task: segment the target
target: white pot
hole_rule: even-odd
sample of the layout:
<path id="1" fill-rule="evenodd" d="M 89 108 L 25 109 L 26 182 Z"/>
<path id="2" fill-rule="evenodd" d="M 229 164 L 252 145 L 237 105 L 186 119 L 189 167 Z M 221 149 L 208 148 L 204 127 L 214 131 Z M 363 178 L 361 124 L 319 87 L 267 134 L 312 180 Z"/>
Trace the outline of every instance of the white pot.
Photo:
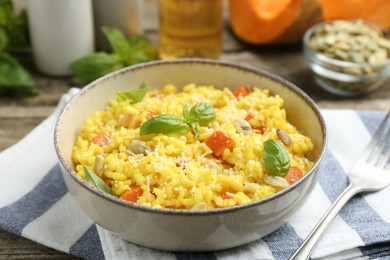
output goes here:
<path id="1" fill-rule="evenodd" d="M 74 60 L 79 58 L 94 51 L 94 43 L 93 20 L 91 0 L 32 0 L 27 2 L 29 26 L 31 40 L 35 63 L 38 69 L 43 73 L 55 76 L 62 76 L 71 75 L 71 68 L 70 63 Z"/>

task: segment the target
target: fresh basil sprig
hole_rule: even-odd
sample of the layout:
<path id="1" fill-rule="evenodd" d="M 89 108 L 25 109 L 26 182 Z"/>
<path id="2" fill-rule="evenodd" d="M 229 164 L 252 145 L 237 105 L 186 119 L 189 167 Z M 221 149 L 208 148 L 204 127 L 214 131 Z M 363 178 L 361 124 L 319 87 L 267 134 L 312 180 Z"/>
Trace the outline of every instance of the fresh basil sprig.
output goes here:
<path id="1" fill-rule="evenodd" d="M 198 138 L 200 134 L 200 126 L 208 123 L 212 121 L 216 118 L 216 114 L 213 107 L 208 103 L 203 102 L 195 104 L 190 110 L 186 103 L 183 109 L 183 119 L 176 115 L 170 114 L 165 114 L 154 117 L 148 120 L 141 126 L 140 130 L 140 134 L 143 135 L 159 133 L 167 134 L 178 133 L 184 133 L 193 130 Z"/>
<path id="2" fill-rule="evenodd" d="M 186 103 L 183 109 L 183 116 L 188 123 L 190 124 L 196 122 L 200 124 L 202 126 L 212 121 L 216 118 L 216 114 L 213 107 L 208 103 L 202 102 L 203 103 L 199 103 L 195 104 L 188 112 L 188 106 Z"/>
<path id="3" fill-rule="evenodd" d="M 12 49 L 29 47 L 30 45 L 28 26 L 27 12 L 26 9 L 23 9 L 19 12 L 15 12 L 15 7 L 14 9 L 13 1 L 9 0 L 0 0 L 0 29 L 4 30 L 7 40 L 7 46 L 8 50 Z"/>
<path id="4" fill-rule="evenodd" d="M 39 89 L 35 87 L 33 79 L 30 73 L 17 58 L 10 52 L 19 48 L 24 48 L 29 46 L 28 24 L 25 10 L 16 15 L 14 11 L 12 0 L 0 0 L 0 96 L 15 96 L 34 95 L 40 93 Z"/>
<path id="5" fill-rule="evenodd" d="M 16 58 L 6 52 L 0 52 L 0 96 L 13 96 L 30 95 L 34 95 L 40 93 L 40 90 L 34 86 L 34 82 L 32 77 L 30 73 L 20 64 Z"/>
<path id="6" fill-rule="evenodd" d="M 102 28 L 102 32 L 109 42 L 111 46 L 112 52 L 104 52 L 106 51 L 95 52 L 82 57 L 72 62 L 71 67 L 75 77 L 85 82 L 90 82 L 104 75 L 122 68 L 135 64 L 150 61 L 156 59 L 157 55 L 157 51 L 153 44 L 146 36 L 138 35 L 131 36 L 130 38 L 126 38 L 122 31 L 117 28 L 104 26 Z"/>
<path id="7" fill-rule="evenodd" d="M 121 59 L 119 54 L 112 53 L 108 53 L 101 51 L 100 52 L 92 53 L 77 60 L 72 62 L 71 67 L 73 72 L 76 77 L 82 81 L 86 82 L 90 82 L 109 73 L 120 69 L 124 67 L 125 63 Z"/>
<path id="8" fill-rule="evenodd" d="M 287 175 L 288 171 L 290 168 L 290 159 L 288 153 L 280 143 L 272 139 L 270 139 L 263 143 L 264 147 L 264 154 L 263 158 L 266 168 L 270 171 L 272 175 L 283 177 Z"/>
<path id="9" fill-rule="evenodd" d="M 148 120 L 141 126 L 140 133 L 142 135 L 157 133 L 169 134 L 176 133 L 182 133 L 190 131 L 190 127 L 185 120 L 181 119 L 179 116 L 171 114 L 164 114 L 154 117 L 153 117 Z"/>
<path id="10" fill-rule="evenodd" d="M 145 83 L 142 83 L 139 87 L 138 89 L 126 91 L 124 92 L 118 92 L 116 95 L 116 100 L 119 102 L 121 102 L 129 100 L 131 104 L 132 103 L 136 103 L 142 101 L 142 100 L 145 95 L 147 91 L 147 87 Z"/>
<path id="11" fill-rule="evenodd" d="M 94 187 L 98 188 L 98 189 L 103 191 L 111 195 L 112 195 L 116 196 L 112 191 L 110 187 L 97 175 L 87 166 L 83 166 L 86 177 L 86 181 Z"/>

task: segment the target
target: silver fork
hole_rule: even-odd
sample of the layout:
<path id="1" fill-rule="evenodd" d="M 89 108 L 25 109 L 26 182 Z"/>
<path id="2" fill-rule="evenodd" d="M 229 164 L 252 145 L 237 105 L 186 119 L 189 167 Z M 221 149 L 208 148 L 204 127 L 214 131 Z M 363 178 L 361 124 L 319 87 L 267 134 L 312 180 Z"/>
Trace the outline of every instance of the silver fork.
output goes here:
<path id="1" fill-rule="evenodd" d="M 389 111 L 373 136 L 371 141 L 356 161 L 349 173 L 349 184 L 346 188 L 340 195 L 307 237 L 303 243 L 290 259 L 309 259 L 315 247 L 327 228 L 343 206 L 355 195 L 361 192 L 370 192 L 379 190 L 385 188 L 390 182 L 390 119 L 390 109 Z"/>

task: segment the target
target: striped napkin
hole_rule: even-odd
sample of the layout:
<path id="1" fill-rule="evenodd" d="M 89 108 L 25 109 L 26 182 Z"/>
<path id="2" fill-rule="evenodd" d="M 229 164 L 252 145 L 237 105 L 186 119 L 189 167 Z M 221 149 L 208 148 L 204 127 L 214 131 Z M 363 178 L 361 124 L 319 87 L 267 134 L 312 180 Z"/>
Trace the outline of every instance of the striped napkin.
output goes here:
<path id="1" fill-rule="evenodd" d="M 6 183 L 0 190 L 0 228 L 69 254 L 87 259 L 268 259 L 288 259 L 302 242 L 332 203 L 347 185 L 347 172 L 366 145 L 385 114 L 381 111 L 322 110 L 329 132 L 329 145 L 324 163 L 319 174 L 319 181 L 304 206 L 280 228 L 274 232 L 254 242 L 237 248 L 215 252 L 196 253 L 170 252 L 148 249 L 123 241 L 97 225 L 82 212 L 72 200 L 64 184 L 53 146 L 53 131 L 55 121 L 61 108 L 79 89 L 72 89 L 63 96 L 58 107 L 54 113 L 34 129 L 20 142 L 0 153 L 0 183 Z M 383 258 L 390 259 L 390 196 L 390 187 L 378 192 L 354 197 L 341 211 L 319 243 L 312 256 L 315 259 L 366 259 Z"/>

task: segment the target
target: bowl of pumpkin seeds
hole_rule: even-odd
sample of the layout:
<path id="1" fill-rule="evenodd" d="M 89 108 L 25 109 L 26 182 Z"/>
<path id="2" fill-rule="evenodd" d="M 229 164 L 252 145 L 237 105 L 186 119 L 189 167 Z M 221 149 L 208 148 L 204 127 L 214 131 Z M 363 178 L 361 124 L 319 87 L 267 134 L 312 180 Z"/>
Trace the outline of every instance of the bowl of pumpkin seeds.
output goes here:
<path id="1" fill-rule="evenodd" d="M 334 20 L 336 21 L 323 22 L 315 25 L 305 32 L 303 43 L 303 48 L 305 60 L 308 65 L 313 72 L 316 83 L 324 89 L 334 94 L 345 96 L 356 96 L 365 94 L 378 88 L 382 85 L 390 75 L 390 36 L 388 31 L 378 25 L 362 20 Z"/>

